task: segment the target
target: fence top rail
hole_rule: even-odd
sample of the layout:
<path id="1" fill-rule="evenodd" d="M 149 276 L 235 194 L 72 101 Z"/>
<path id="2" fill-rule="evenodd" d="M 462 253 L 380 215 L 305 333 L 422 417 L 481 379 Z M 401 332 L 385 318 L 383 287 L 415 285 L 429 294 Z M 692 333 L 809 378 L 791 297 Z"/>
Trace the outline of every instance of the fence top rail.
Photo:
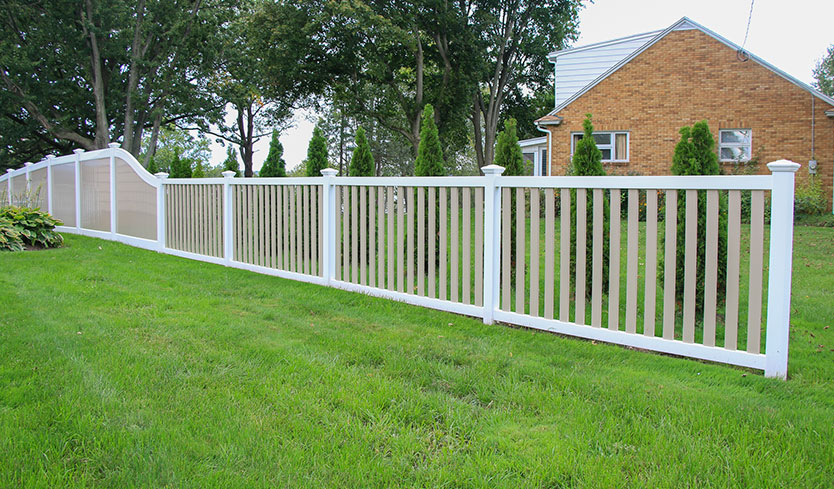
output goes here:
<path id="1" fill-rule="evenodd" d="M 398 186 L 407 187 L 484 187 L 485 183 L 485 179 L 481 176 L 435 176 L 431 177 L 334 177 L 334 184 L 340 186 L 373 186 L 394 187 Z"/>
<path id="2" fill-rule="evenodd" d="M 773 186 L 772 175 L 715 175 L 713 176 L 567 176 L 533 177 L 529 176 L 499 177 L 498 184 L 503 187 L 558 188 L 614 189 L 681 190 L 771 190 Z"/>
<path id="3" fill-rule="evenodd" d="M 325 184 L 325 180 L 324 177 L 258 177 L 250 178 L 237 177 L 229 179 L 232 185 L 318 185 L 320 186 Z"/>
<path id="4" fill-rule="evenodd" d="M 222 185 L 224 182 L 224 178 L 220 177 L 214 177 L 210 178 L 166 178 L 161 182 L 165 185 Z"/>

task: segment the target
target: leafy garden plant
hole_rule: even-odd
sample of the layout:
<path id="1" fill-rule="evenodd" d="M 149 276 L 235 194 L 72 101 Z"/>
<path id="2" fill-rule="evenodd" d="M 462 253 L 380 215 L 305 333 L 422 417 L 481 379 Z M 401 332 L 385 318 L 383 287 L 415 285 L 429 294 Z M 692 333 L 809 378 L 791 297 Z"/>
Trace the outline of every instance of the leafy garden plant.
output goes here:
<path id="1" fill-rule="evenodd" d="M 0 208 L 0 250 L 17 251 L 23 250 L 25 245 L 44 248 L 57 247 L 63 245 L 63 237 L 54 229 L 56 225 L 63 225 L 61 221 L 36 208 L 12 206 Z"/>

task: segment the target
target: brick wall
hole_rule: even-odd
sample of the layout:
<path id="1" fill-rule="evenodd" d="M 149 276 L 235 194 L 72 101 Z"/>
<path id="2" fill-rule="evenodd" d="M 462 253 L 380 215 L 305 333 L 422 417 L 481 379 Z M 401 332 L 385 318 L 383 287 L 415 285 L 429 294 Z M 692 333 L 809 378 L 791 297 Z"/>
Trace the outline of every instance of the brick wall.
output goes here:
<path id="1" fill-rule="evenodd" d="M 752 60 L 740 62 L 735 51 L 699 30 L 673 31 L 558 113 L 564 119 L 559 126 L 547 126 L 552 132 L 550 153 L 552 175 L 565 174 L 570 156 L 570 133 L 581 131 L 584 114 L 592 113 L 596 131 L 630 131 L 630 148 L 629 163 L 605 164 L 608 174 L 631 174 L 654 175 L 670 174 L 671 162 L 680 127 L 706 119 L 718 144 L 718 129 L 752 128 L 753 155 L 760 160 L 759 173 L 769 173 L 765 164 L 778 159 L 788 159 L 802 164 L 798 179 L 808 178 L 807 162 L 811 159 L 812 95 Z M 832 106 L 816 98 L 815 107 L 815 155 L 830 207 L 834 162 L 834 120 L 824 115 Z M 724 172 L 732 173 L 733 167 L 724 164 Z"/>

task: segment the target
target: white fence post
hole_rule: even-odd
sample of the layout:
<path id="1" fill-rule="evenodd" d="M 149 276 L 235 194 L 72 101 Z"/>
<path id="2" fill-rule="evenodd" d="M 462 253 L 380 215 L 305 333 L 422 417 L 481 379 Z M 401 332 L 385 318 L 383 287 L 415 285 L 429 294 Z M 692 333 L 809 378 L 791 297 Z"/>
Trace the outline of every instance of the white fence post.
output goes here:
<path id="1" fill-rule="evenodd" d="M 228 170 L 221 173 L 224 179 L 223 182 L 223 233 L 224 255 L 224 261 L 227 267 L 231 264 L 234 251 L 233 242 L 234 237 L 233 206 L 231 183 L 236 172 Z"/>
<path id="2" fill-rule="evenodd" d="M 24 165 L 25 171 L 26 185 L 26 189 L 27 199 L 31 199 L 31 186 L 30 182 L 31 178 L 30 173 L 32 172 L 30 167 L 34 164 L 30 162 L 25 162 Z"/>
<path id="3" fill-rule="evenodd" d="M 7 184 L 8 204 L 11 205 L 13 204 L 12 193 L 12 178 L 11 173 L 15 172 L 14 171 L 14 170 L 10 168 L 6 170 L 8 175 Z"/>
<path id="4" fill-rule="evenodd" d="M 110 222 L 111 234 L 115 240 L 115 235 L 117 232 L 117 207 L 116 202 L 117 198 L 116 193 L 116 178 L 115 155 L 115 150 L 120 147 L 120 143 L 109 143 L 108 146 L 110 149 L 109 165 L 110 169 Z"/>
<path id="5" fill-rule="evenodd" d="M 55 155 L 46 155 L 47 165 L 46 189 L 47 195 L 47 208 L 49 215 L 53 216 L 53 199 L 52 166 L 52 161 L 55 157 Z"/>
<path id="6" fill-rule="evenodd" d="M 492 325 L 496 300 L 499 296 L 500 270 L 500 234 L 501 198 L 500 175 L 504 172 L 505 168 L 495 165 L 490 165 L 482 168 L 485 180 L 484 201 L 484 208 L 483 271 L 484 276 L 479 278 L 483 280 L 483 323 Z"/>
<path id="7" fill-rule="evenodd" d="M 335 177 L 339 171 L 329 168 L 321 169 L 321 172 L 324 177 L 322 211 L 321 218 L 324 224 L 324 235 L 322 243 L 324 247 L 322 268 L 324 271 L 324 278 L 328 286 L 335 277 L 335 250 L 338 245 L 335 241 L 336 229 L 335 209 L 333 209 L 335 200 Z"/>
<path id="8" fill-rule="evenodd" d="M 86 150 L 82 149 L 76 149 L 72 151 L 75 155 L 75 207 L 76 229 L 79 233 L 81 229 L 81 177 L 80 172 L 81 168 L 80 161 L 80 155 Z"/>
<path id="9" fill-rule="evenodd" d="M 165 198 L 165 188 L 164 184 L 169 175 L 165 172 L 159 172 L 154 175 L 159 179 L 159 185 L 157 188 L 157 239 L 159 247 L 157 251 L 162 251 L 167 247 L 166 238 L 166 224 L 165 217 L 166 213 Z"/>
<path id="10" fill-rule="evenodd" d="M 801 165 L 787 160 L 778 160 L 767 165 L 772 173 L 773 185 L 771 200 L 771 217 L 766 342 L 765 376 L 786 379 L 787 375 L 789 342 L 793 235 L 795 175 Z"/>

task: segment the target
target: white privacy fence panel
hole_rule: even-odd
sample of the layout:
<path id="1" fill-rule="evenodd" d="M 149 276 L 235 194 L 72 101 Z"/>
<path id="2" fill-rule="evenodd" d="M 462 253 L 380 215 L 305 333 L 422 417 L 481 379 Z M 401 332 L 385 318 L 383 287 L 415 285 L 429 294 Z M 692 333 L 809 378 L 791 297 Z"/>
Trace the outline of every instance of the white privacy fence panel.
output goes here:
<path id="1" fill-rule="evenodd" d="M 784 378 L 787 374 L 794 175 L 799 165 L 784 161 L 770 163 L 771 176 L 647 177 L 502 177 L 502 167 L 484 167 L 484 177 L 337 178 L 329 168 L 318 178 L 234 178 L 168 179 L 166 174 L 149 175 L 130 154 L 113 145 L 108 149 L 49 159 L 0 176 L 0 189 L 9 203 L 23 203 L 25 196 L 65 222 L 60 230 L 104 238 L 189 258 L 386 297 L 418 305 L 480 317 L 488 324 L 498 321 L 607 342 L 765 370 L 766 375 Z M 771 221 L 769 247 L 765 247 L 765 207 L 769 197 Z"/>

